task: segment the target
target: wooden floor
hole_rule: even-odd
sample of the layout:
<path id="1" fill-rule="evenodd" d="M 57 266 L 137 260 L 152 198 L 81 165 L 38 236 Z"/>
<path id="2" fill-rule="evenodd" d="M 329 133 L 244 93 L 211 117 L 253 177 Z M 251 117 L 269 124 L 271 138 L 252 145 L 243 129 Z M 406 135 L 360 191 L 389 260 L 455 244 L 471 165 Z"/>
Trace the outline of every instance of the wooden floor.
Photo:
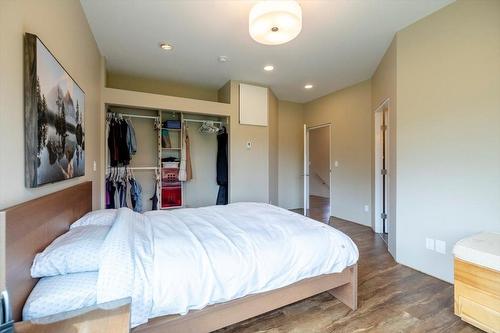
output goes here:
<path id="1" fill-rule="evenodd" d="M 220 333 L 265 333 L 291 332 L 295 333 L 318 332 L 378 332 L 382 333 L 401 332 L 448 332 L 453 333 L 482 332 L 463 322 L 453 314 L 453 288 L 450 284 L 396 263 L 389 254 L 382 238 L 372 232 L 370 228 L 335 218 L 329 219 L 325 213 L 325 200 L 311 200 L 311 217 L 331 225 L 349 235 L 357 245 L 360 251 L 359 270 L 359 308 L 354 312 L 327 293 L 323 293 L 299 302 L 231 326 L 218 331 Z"/>

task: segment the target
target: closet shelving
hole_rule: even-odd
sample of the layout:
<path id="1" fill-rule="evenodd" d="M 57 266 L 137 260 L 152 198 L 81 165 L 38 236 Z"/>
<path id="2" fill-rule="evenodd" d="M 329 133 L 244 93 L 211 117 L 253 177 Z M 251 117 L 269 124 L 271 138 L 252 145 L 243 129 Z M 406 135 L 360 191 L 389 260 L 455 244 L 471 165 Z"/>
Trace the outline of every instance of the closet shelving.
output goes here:
<path id="1" fill-rule="evenodd" d="M 202 163 L 207 163 L 206 153 L 202 153 L 201 161 L 196 161 L 195 165 L 198 169 L 195 179 L 187 183 L 179 181 L 178 176 L 186 127 L 190 128 L 190 133 L 200 139 L 200 127 L 207 122 L 221 127 L 227 124 L 224 117 L 199 114 L 192 114 L 175 111 L 127 108 L 108 105 L 108 119 L 113 114 L 130 119 L 136 130 L 138 149 L 137 155 L 132 157 L 127 169 L 136 172 L 135 176 L 143 188 L 142 202 L 145 210 L 151 210 L 151 198 L 156 191 L 158 199 L 158 209 L 169 209 L 214 204 L 217 193 L 217 188 L 215 176 L 216 136 L 208 136 L 202 139 L 204 143 L 199 142 L 194 146 L 200 150 L 200 145 L 212 149 L 208 165 L 201 167 Z M 106 148 L 106 164 L 108 173 L 112 171 L 109 160 L 109 152 Z M 204 142 L 211 142 L 209 146 Z M 214 199 L 213 204 L 210 198 Z"/>
<path id="2" fill-rule="evenodd" d="M 184 206 L 184 198 L 183 183 L 178 180 L 179 168 L 182 152 L 182 139 L 184 135 L 183 128 L 183 117 L 182 113 L 167 111 L 159 111 L 160 120 L 162 125 L 161 130 L 161 139 L 159 147 L 160 162 L 159 166 L 161 170 L 161 184 L 160 209 L 180 208 Z M 171 126 L 168 124 L 174 124 Z"/>

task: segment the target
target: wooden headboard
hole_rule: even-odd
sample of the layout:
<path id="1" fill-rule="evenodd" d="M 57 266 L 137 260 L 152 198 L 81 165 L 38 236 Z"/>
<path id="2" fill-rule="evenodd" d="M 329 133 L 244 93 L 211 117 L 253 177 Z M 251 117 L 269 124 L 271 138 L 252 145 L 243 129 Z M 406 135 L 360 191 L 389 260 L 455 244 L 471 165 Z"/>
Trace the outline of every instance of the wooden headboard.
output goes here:
<path id="1" fill-rule="evenodd" d="M 88 181 L 62 190 L 15 206 L 7 209 L 2 212 L 5 219 L 5 227 L 6 249 L 5 255 L 6 265 L 6 284 L 10 297 L 14 320 L 18 321 L 22 319 L 22 309 L 26 300 L 37 281 L 31 277 L 30 270 L 35 254 L 41 251 L 56 238 L 68 230 L 70 225 L 86 213 L 92 210 L 92 182 Z"/>

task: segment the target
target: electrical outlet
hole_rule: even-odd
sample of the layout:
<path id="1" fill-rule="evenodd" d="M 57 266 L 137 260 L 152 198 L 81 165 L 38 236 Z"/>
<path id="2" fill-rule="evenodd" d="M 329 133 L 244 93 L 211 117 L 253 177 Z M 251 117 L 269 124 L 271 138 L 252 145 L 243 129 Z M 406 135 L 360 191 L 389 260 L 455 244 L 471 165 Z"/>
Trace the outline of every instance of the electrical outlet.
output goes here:
<path id="1" fill-rule="evenodd" d="M 441 240 L 435 240 L 435 251 L 442 254 L 446 254 L 446 242 Z"/>
<path id="2" fill-rule="evenodd" d="M 334 161 L 334 167 L 338 167 L 339 166 L 339 162 L 338 161 Z"/>
<path id="3" fill-rule="evenodd" d="M 97 165 L 95 159 L 93 162 L 93 170 L 94 172 L 97 171 Z"/>
<path id="4" fill-rule="evenodd" d="M 364 207 L 364 211 L 367 212 L 369 212 L 369 205 L 365 205 Z"/>
<path id="5" fill-rule="evenodd" d="M 435 243 L 434 239 L 428 238 L 426 238 L 426 247 L 429 251 L 430 250 L 434 251 L 435 247 Z"/>

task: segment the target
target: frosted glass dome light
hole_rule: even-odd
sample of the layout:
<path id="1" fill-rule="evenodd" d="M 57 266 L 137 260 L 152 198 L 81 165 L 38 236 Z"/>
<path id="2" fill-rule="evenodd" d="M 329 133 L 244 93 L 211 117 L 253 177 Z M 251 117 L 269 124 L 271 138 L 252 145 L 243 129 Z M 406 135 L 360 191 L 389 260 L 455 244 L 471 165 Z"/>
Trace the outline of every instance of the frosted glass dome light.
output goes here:
<path id="1" fill-rule="evenodd" d="M 302 26 L 302 10 L 297 1 L 291 0 L 268 0 L 266 1 L 261 1 L 254 5 L 251 10 L 249 16 L 249 32 L 251 37 L 258 42 L 267 45 L 277 45 L 285 43 L 295 38 L 300 33 Z"/>

